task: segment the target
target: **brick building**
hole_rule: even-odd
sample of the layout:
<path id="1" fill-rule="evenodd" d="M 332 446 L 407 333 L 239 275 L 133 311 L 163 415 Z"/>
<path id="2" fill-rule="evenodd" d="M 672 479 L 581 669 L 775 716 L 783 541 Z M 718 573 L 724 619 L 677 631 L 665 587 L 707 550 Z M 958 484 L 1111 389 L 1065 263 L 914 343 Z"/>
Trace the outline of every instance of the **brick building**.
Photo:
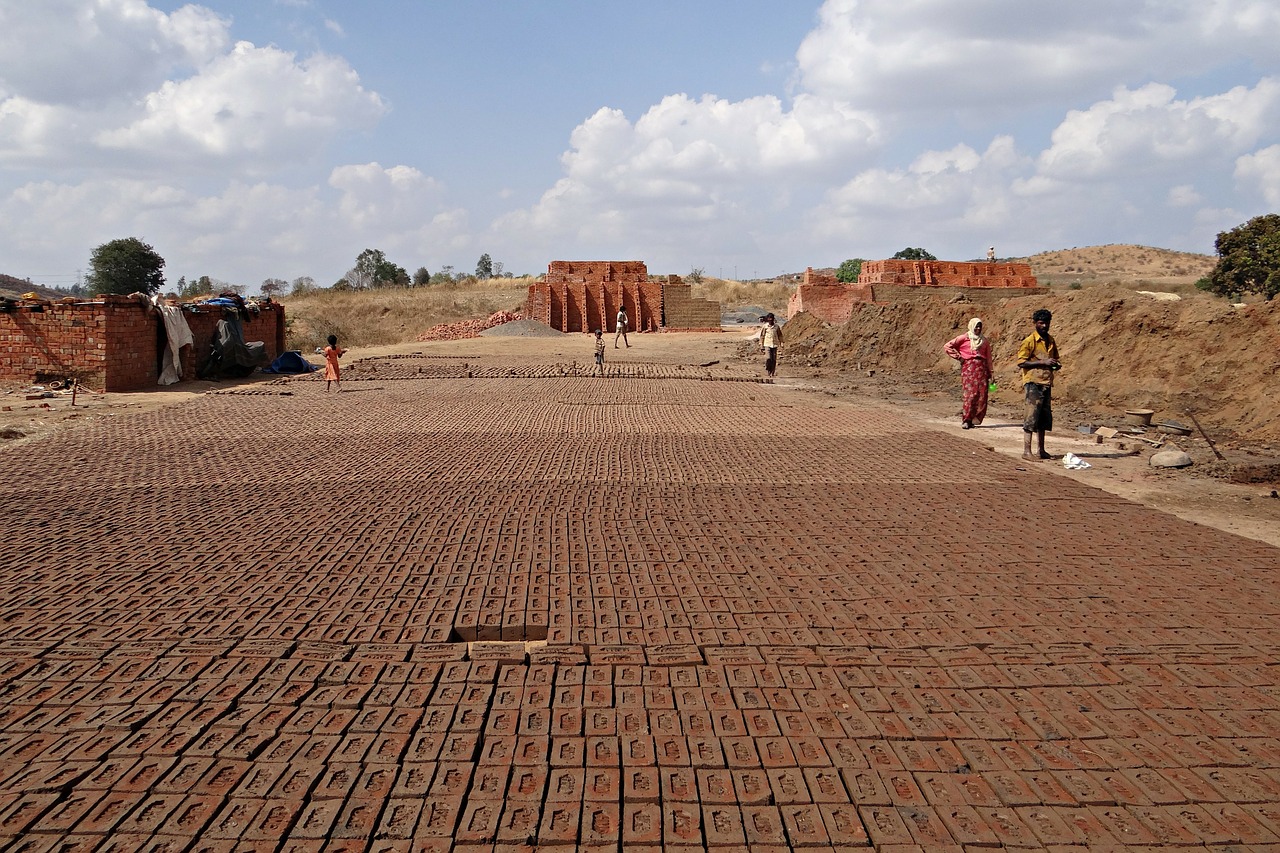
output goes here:
<path id="1" fill-rule="evenodd" d="M 6 303 L 0 313 L 0 381 L 39 383 L 74 378 L 97 391 L 132 391 L 157 385 L 165 343 L 162 317 L 149 304 L 130 296 L 105 295 L 88 301 Z M 183 313 L 195 342 L 181 351 L 183 380 L 194 379 L 198 363 L 206 358 L 224 309 L 219 306 L 184 304 Z M 263 340 L 270 360 L 285 350 L 284 307 L 272 302 L 244 322 L 245 340 Z"/>

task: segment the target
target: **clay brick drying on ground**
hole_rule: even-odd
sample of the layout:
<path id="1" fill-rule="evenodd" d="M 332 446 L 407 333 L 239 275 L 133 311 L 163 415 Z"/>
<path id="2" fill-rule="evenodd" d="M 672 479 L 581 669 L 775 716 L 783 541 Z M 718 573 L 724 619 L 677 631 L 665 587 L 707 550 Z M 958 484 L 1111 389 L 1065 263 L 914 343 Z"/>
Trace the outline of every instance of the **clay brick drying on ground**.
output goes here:
<path id="1" fill-rule="evenodd" d="M 312 376 L 229 393 L 0 450 L 6 533 L 0 541 L 0 839 L 8 849 L 377 850 L 814 850 L 1107 849 L 1167 845 L 1256 851 L 1280 845 L 1279 550 L 1173 518 L 1023 465 L 872 406 L 846 405 L 761 383 L 694 381 L 653 371 L 603 379 L 471 359 L 421 358 L 361 363 L 332 395 Z"/>

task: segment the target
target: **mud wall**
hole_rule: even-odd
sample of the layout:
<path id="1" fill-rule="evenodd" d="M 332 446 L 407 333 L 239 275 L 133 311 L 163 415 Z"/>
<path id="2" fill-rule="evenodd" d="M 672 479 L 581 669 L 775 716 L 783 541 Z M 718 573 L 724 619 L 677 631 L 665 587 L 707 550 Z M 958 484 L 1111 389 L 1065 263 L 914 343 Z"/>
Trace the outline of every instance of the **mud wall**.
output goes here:
<path id="1" fill-rule="evenodd" d="M 0 381 L 35 383 L 74 378 L 96 390 L 129 391 L 154 386 L 158 381 L 165 338 L 160 316 L 150 305 L 132 297 L 108 295 L 91 302 L 55 302 L 25 303 L 0 313 Z M 194 379 L 197 361 L 207 356 L 222 309 L 214 306 L 184 306 L 184 315 L 193 334 L 195 345 L 182 349 L 183 379 Z M 244 324 L 246 340 L 262 340 L 273 360 L 284 348 L 284 310 L 273 303 Z"/>

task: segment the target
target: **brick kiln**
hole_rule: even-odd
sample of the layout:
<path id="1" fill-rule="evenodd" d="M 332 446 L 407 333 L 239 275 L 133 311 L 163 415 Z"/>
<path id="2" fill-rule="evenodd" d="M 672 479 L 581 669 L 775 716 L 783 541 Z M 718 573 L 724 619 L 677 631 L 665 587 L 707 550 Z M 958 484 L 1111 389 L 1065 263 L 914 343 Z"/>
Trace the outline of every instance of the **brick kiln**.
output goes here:
<path id="1" fill-rule="evenodd" d="M 857 283 L 840 283 L 831 275 L 807 270 L 788 303 L 788 319 L 801 311 L 810 313 L 829 323 L 842 324 L 848 320 L 856 304 L 870 302 L 895 302 L 913 299 L 926 294 L 964 293 L 967 298 L 981 300 L 986 298 L 1041 293 L 1047 290 L 1039 286 L 1027 263 L 890 260 L 864 261 Z"/>
<path id="2" fill-rule="evenodd" d="M 588 332 L 597 329 L 613 333 L 618 307 L 625 307 L 633 331 L 685 330 L 720 330 L 720 307 L 717 302 L 691 298 L 691 287 L 674 275 L 651 279 L 644 263 L 637 261 L 556 261 L 550 264 L 545 279 L 529 286 L 524 314 L 563 332 Z"/>

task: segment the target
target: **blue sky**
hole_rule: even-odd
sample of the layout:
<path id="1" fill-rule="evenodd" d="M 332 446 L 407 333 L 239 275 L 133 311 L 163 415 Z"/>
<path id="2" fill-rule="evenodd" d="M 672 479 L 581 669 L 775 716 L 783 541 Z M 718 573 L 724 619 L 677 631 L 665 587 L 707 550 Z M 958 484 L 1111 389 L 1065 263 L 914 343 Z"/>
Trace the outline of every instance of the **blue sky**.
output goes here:
<path id="1" fill-rule="evenodd" d="M 363 248 L 380 248 L 401 267 L 470 271 L 484 252 L 512 273 L 542 273 L 554 259 L 644 260 L 655 273 L 767 276 L 920 246 L 945 259 L 977 258 L 993 243 L 1001 257 L 1103 243 L 1136 243 L 1212 254 L 1215 234 L 1280 206 L 1280 8 L 1271 0 L 1046 3 L 1023 0 L 712 0 L 630 3 L 601 0 L 368 0 L 212 0 L 198 4 L 137 0 L 0 0 L 0 271 L 46 284 L 73 284 L 95 245 L 118 237 L 141 236 L 166 258 L 169 281 L 202 275 L 253 289 L 265 278 L 311 277 L 324 286 L 345 274 Z"/>

